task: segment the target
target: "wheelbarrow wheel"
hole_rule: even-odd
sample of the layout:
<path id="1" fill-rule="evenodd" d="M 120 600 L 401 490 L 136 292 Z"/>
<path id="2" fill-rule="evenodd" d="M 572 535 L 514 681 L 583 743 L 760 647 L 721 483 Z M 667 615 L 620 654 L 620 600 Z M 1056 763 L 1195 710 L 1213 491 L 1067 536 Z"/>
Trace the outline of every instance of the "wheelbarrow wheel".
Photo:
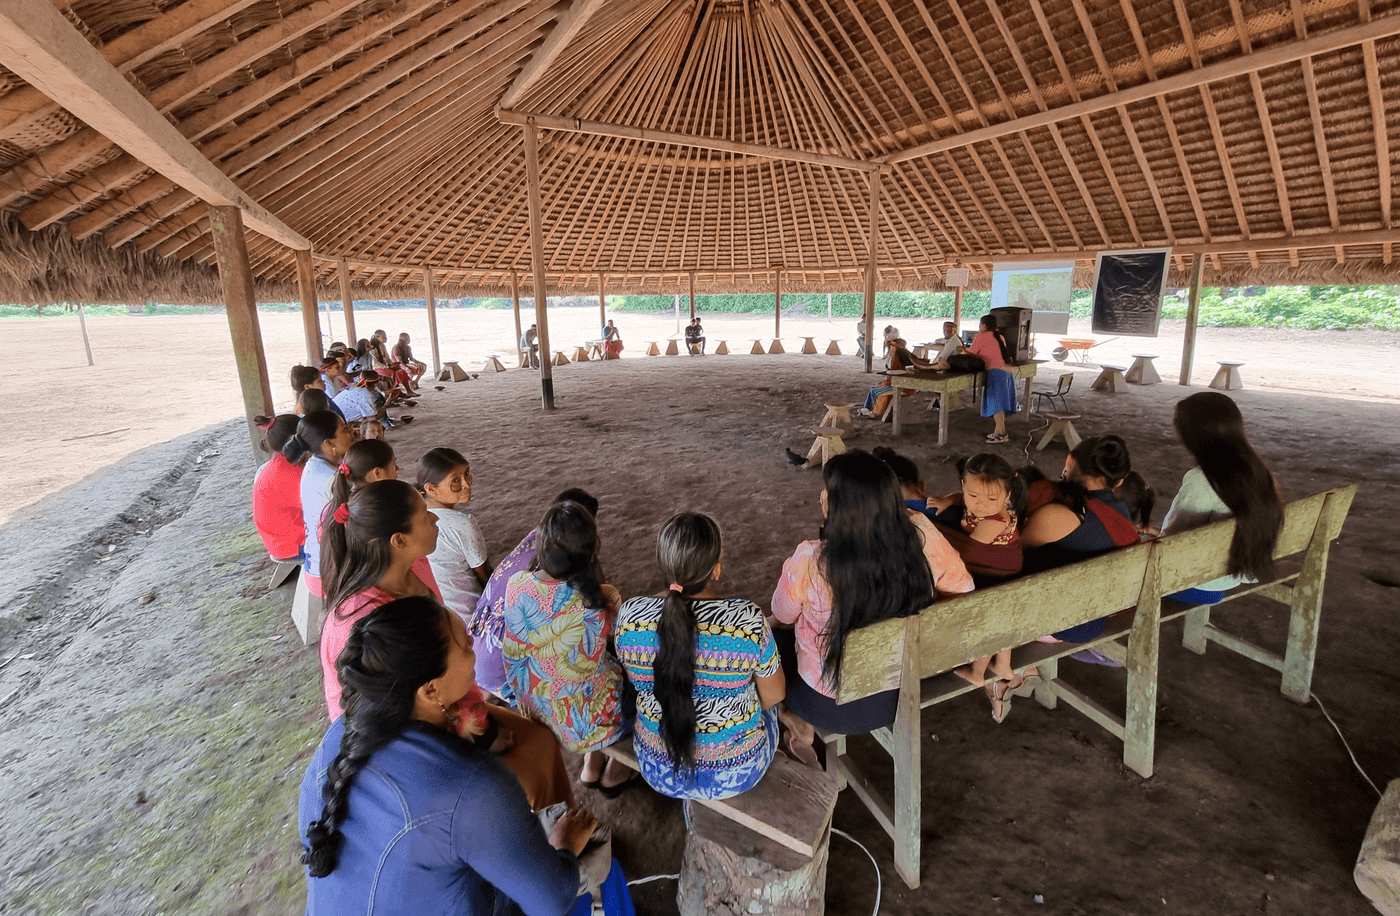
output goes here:
<path id="1" fill-rule="evenodd" d="M 1069 353 L 1068 349 L 1063 347 L 1057 347 L 1052 352 L 1053 359 L 1058 362 L 1063 362 L 1066 360 Z"/>

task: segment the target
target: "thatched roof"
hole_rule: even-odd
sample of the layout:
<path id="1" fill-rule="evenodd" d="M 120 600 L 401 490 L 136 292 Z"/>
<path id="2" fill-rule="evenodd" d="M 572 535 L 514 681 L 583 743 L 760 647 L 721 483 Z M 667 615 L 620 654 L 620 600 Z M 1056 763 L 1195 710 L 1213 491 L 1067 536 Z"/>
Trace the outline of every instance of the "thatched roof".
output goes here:
<path id="1" fill-rule="evenodd" d="M 779 267 L 785 290 L 860 289 L 867 250 L 871 163 L 882 163 L 878 287 L 940 289 L 948 265 L 988 265 L 1000 256 L 1091 259 L 1096 250 L 1174 245 L 1176 281 L 1185 283 L 1193 252 L 1208 252 L 1206 283 L 1395 282 L 1392 174 L 1400 141 L 1400 0 L 569 0 L 51 0 L 134 86 L 237 185 L 315 246 L 318 276 L 331 297 L 336 258 L 350 258 L 357 287 L 418 293 L 424 266 L 451 293 L 507 294 L 512 269 L 530 292 L 530 240 L 522 128 L 496 110 L 541 115 L 540 154 L 548 287 L 596 292 L 600 271 L 609 291 L 684 292 L 692 270 L 697 291 L 771 291 Z M 206 206 L 0 67 L 0 205 L 65 260 L 112 248 L 147 277 L 148 255 L 208 266 L 214 257 Z M 293 252 L 274 241 L 252 237 L 253 270 L 269 291 L 295 284 Z M 637 137 L 636 127 L 812 154 L 804 161 Z M 613 136 L 559 127 L 549 117 L 607 124 Z M 85 246 L 59 247 L 53 226 Z M 6 295 L 7 260 L 0 260 L 0 299 Z"/>

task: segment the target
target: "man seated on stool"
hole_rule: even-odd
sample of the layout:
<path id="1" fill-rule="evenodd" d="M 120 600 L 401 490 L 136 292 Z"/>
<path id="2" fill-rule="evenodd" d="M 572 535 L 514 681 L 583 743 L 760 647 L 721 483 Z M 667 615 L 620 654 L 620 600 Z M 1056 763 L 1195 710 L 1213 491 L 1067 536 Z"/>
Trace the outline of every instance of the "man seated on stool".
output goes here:
<path id="1" fill-rule="evenodd" d="M 527 361 L 530 368 L 540 368 L 537 340 L 537 325 L 533 324 L 522 335 L 519 342 L 519 347 L 522 357 L 521 368 L 525 368 Z"/>
<path id="2" fill-rule="evenodd" d="M 685 330 L 685 339 L 690 355 L 704 355 L 706 337 L 704 337 L 700 319 L 697 317 L 692 319 L 690 323 Z"/>

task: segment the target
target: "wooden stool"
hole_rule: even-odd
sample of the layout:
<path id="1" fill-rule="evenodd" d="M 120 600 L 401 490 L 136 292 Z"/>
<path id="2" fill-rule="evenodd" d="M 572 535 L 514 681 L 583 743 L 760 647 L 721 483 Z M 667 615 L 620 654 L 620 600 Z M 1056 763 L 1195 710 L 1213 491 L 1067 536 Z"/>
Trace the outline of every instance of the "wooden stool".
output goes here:
<path id="1" fill-rule="evenodd" d="M 499 358 L 499 354 L 490 354 L 483 366 L 483 371 L 491 371 L 502 372 L 506 371 Z"/>
<path id="2" fill-rule="evenodd" d="M 675 356 L 679 355 L 678 342 L 674 339 L 670 339 L 666 348 L 665 355 L 670 356 Z"/>
<path id="3" fill-rule="evenodd" d="M 821 423 L 822 427 L 840 427 L 851 428 L 853 422 L 850 411 L 857 404 L 853 403 L 829 403 L 824 405 L 827 409 Z"/>
<path id="4" fill-rule="evenodd" d="M 1125 384 L 1123 375 L 1125 367 L 1100 364 L 1101 373 L 1091 386 L 1091 390 L 1115 393 L 1124 388 Z"/>
<path id="5" fill-rule="evenodd" d="M 1219 368 L 1209 387 L 1218 390 L 1237 390 L 1243 387 L 1238 367 L 1244 365 L 1243 361 L 1228 361 L 1218 361 Z"/>
<path id="6" fill-rule="evenodd" d="M 813 337 L 803 337 L 804 343 L 801 349 L 801 354 L 813 355 L 817 353 Z"/>
<path id="7" fill-rule="evenodd" d="M 838 340 L 834 339 L 831 339 L 829 344 L 825 351 L 826 355 L 842 355 Z"/>
<path id="8" fill-rule="evenodd" d="M 552 362 L 554 366 L 561 366 L 568 365 L 570 362 L 563 351 L 555 351 L 555 356 Z"/>
<path id="9" fill-rule="evenodd" d="M 1369 823 L 1353 873 L 1354 880 L 1358 888 L 1384 916 L 1400 916 L 1400 848 L 1395 840 L 1400 836 L 1400 780 L 1391 780 Z"/>
<path id="10" fill-rule="evenodd" d="M 1043 417 L 1049 418 L 1051 422 L 1045 434 L 1037 446 L 1037 450 L 1044 450 L 1057 434 L 1062 434 L 1069 449 L 1073 450 L 1082 440 L 1072 424 L 1072 420 L 1079 419 L 1082 415 L 1053 411 L 1041 413 Z"/>
<path id="11" fill-rule="evenodd" d="M 822 425 L 811 429 L 816 437 L 808 453 L 806 467 L 813 467 L 816 458 L 820 455 L 820 464 L 824 465 L 830 458 L 845 451 L 842 435 L 843 430 L 837 426 Z"/>
<path id="12" fill-rule="evenodd" d="M 786 352 L 782 345 L 780 339 L 775 338 L 772 343 L 768 351 L 769 354 L 782 354 Z"/>
<path id="13" fill-rule="evenodd" d="M 1143 385 L 1157 384 L 1162 381 L 1152 362 L 1157 355 L 1133 354 L 1134 362 L 1125 375 L 1125 381 L 1132 384 Z"/>
<path id="14" fill-rule="evenodd" d="M 645 353 L 646 356 L 660 356 L 661 352 L 656 342 L 654 341 L 649 341 L 646 348 Z"/>
<path id="15" fill-rule="evenodd" d="M 750 355 L 762 355 L 766 352 L 762 344 L 760 339 L 755 339 L 750 351 Z"/>
<path id="16" fill-rule="evenodd" d="M 584 346 L 577 346 L 575 350 L 573 358 L 575 362 L 589 361 L 589 354 L 588 349 Z"/>
<path id="17" fill-rule="evenodd" d="M 301 567 L 300 556 L 287 559 L 278 559 L 272 558 L 274 567 L 268 587 L 270 589 L 275 589 L 279 587 L 297 570 Z"/>
<path id="18" fill-rule="evenodd" d="M 437 377 L 438 381 L 451 381 L 458 382 L 468 380 L 468 375 L 460 366 L 457 361 L 449 361 L 444 363 L 442 368 Z"/>
<path id="19" fill-rule="evenodd" d="M 305 646 L 313 645 L 319 642 L 326 614 L 322 598 L 311 594 L 308 589 L 305 576 L 300 576 L 298 582 L 291 611 L 292 620 Z"/>
<path id="20" fill-rule="evenodd" d="M 717 355 L 728 355 L 730 352 L 727 346 L 727 342 L 723 340 L 720 340 L 714 352 Z"/>

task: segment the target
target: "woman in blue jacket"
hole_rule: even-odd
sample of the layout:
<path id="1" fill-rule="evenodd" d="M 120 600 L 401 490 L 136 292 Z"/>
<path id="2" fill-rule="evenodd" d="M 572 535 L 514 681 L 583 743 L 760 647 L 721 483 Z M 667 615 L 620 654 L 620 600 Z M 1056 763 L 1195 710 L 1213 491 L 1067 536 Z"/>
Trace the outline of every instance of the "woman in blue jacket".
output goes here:
<path id="1" fill-rule="evenodd" d="M 302 781 L 299 821 L 308 876 L 308 913 L 356 913 L 387 916 L 429 913 L 472 914 L 523 913 L 562 916 L 572 908 L 580 890 L 578 858 L 597 823 L 587 812 L 569 811 L 546 837 L 515 776 L 485 746 L 457 736 L 448 717 L 474 684 L 474 654 L 462 621 L 428 597 L 409 597 L 386 603 L 355 624 L 338 662 L 344 712 L 328 730 Z"/>

